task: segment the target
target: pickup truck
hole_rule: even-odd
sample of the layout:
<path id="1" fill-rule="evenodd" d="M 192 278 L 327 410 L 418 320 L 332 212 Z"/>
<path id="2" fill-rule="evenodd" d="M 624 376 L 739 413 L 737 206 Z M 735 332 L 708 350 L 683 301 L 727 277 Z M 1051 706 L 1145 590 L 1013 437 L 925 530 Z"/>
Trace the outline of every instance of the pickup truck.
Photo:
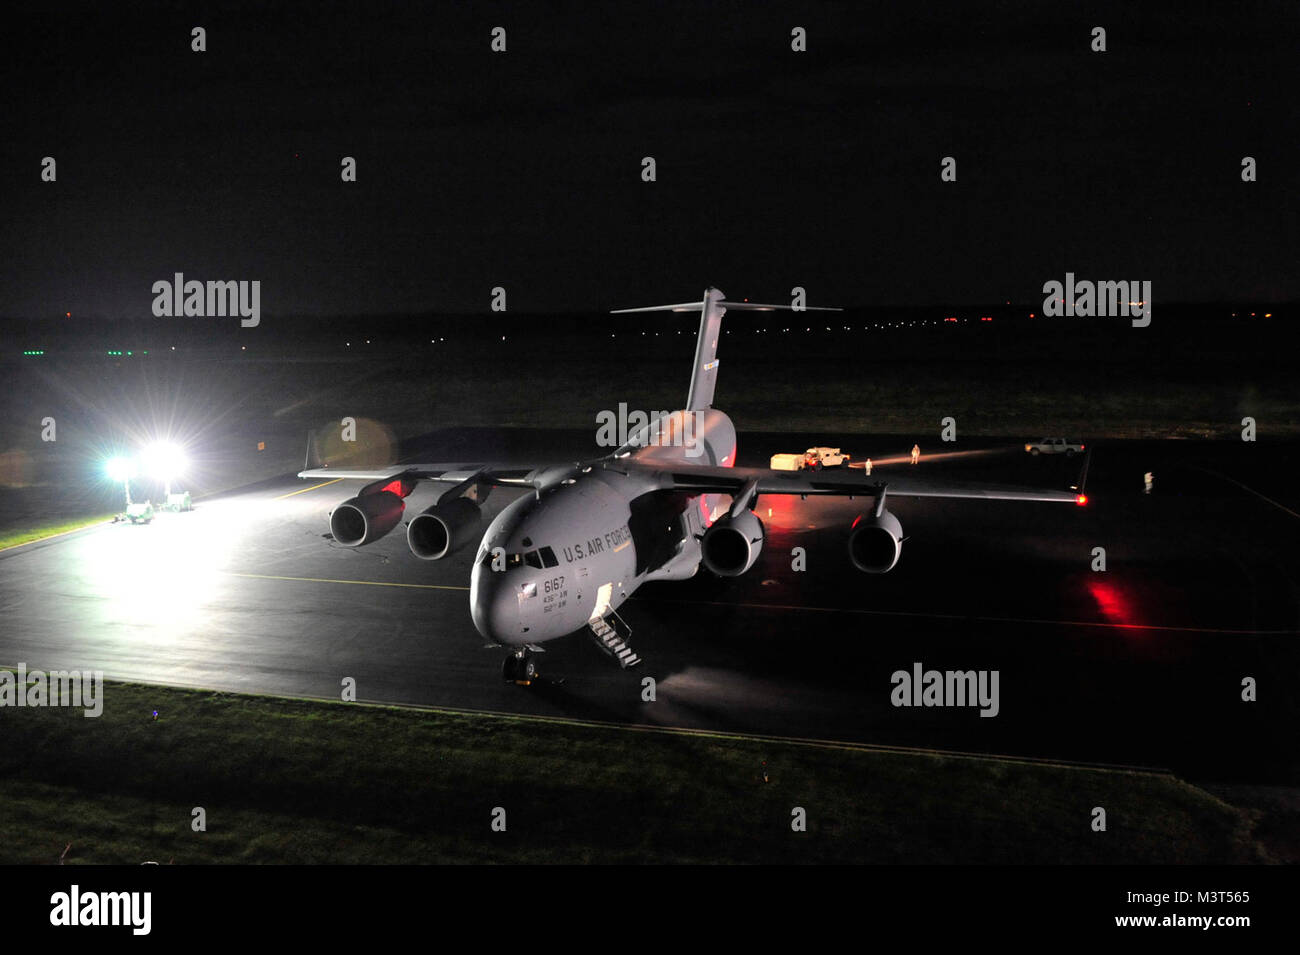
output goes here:
<path id="1" fill-rule="evenodd" d="M 1086 446 L 1082 443 L 1071 443 L 1060 437 L 1048 437 L 1037 442 L 1025 443 L 1024 450 L 1034 456 L 1041 454 L 1058 454 L 1063 453 L 1071 457 L 1076 453 L 1082 453 Z"/>

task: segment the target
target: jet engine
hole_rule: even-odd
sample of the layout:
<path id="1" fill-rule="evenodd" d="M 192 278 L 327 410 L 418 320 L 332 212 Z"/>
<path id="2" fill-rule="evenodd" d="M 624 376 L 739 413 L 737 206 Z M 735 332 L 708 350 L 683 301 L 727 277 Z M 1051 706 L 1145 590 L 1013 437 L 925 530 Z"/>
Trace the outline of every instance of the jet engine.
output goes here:
<path id="1" fill-rule="evenodd" d="M 350 547 L 359 546 L 373 542 L 391 531 L 398 524 L 404 509 L 404 499 L 397 494 L 387 489 L 359 495 L 337 505 L 330 515 L 330 530 L 335 540 L 341 545 Z"/>
<path id="2" fill-rule="evenodd" d="M 896 564 L 901 553 L 902 529 L 897 517 L 887 510 L 882 510 L 879 516 L 872 514 L 861 515 L 855 520 L 848 541 L 849 556 L 854 566 L 864 573 L 881 574 L 890 571 Z"/>
<path id="3" fill-rule="evenodd" d="M 407 526 L 407 541 L 411 551 L 416 557 L 427 560 L 437 560 L 447 556 L 475 538 L 477 530 L 481 522 L 481 508 L 474 502 L 462 496 L 449 502 L 434 504 L 412 519 Z"/>
<path id="4" fill-rule="evenodd" d="M 738 517 L 726 517 L 716 522 L 704 533 L 701 543 L 701 559 L 708 570 L 721 577 L 737 577 L 746 572 L 756 561 L 761 551 L 765 535 L 764 527 L 758 517 L 751 511 L 746 510 Z"/>

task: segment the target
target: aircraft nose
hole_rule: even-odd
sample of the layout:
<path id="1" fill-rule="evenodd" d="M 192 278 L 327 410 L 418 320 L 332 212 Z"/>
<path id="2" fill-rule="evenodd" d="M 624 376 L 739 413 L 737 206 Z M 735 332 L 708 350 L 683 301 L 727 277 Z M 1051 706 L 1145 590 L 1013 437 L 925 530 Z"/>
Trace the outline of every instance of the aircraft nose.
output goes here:
<path id="1" fill-rule="evenodd" d="M 517 645 L 524 642 L 521 625 L 518 600 L 507 573 L 486 570 L 479 574 L 476 569 L 471 588 L 471 615 L 476 628 L 481 635 L 489 640 L 506 645 Z"/>

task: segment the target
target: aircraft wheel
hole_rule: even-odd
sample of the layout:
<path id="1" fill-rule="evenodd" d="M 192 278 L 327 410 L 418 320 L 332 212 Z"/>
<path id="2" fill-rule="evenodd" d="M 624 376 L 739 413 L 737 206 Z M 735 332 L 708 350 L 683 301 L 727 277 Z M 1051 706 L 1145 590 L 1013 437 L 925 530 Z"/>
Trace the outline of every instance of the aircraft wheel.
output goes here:
<path id="1" fill-rule="evenodd" d="M 502 669 L 502 675 L 505 682 L 524 684 L 530 683 L 537 677 L 537 669 L 533 654 L 525 649 L 522 653 L 512 653 L 504 659 Z"/>
<path id="2" fill-rule="evenodd" d="M 1039 448 L 1031 448 L 1031 456 L 1039 456 L 1040 452 Z"/>

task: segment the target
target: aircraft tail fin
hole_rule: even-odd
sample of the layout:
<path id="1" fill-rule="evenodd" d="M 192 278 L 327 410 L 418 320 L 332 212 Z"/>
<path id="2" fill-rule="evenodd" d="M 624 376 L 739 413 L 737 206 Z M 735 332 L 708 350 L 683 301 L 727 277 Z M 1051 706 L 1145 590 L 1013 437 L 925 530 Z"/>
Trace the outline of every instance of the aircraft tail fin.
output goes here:
<path id="1" fill-rule="evenodd" d="M 728 301 L 720 290 L 711 287 L 704 292 L 703 301 L 637 308 L 614 310 L 611 314 L 622 314 L 661 311 L 687 312 L 699 310 L 701 315 L 689 394 L 685 410 L 700 410 L 710 408 L 713 402 L 718 364 L 717 349 L 721 320 L 727 310 L 772 311 L 777 310 L 840 311 L 835 308 L 764 304 Z"/>

